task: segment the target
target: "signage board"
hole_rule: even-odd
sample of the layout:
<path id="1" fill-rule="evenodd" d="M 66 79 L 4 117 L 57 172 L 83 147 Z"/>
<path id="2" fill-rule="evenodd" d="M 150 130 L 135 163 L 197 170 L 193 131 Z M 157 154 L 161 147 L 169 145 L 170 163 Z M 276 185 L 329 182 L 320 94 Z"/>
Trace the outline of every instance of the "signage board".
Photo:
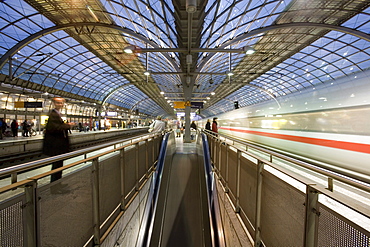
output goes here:
<path id="1" fill-rule="evenodd" d="M 176 102 L 173 102 L 175 110 L 176 109 L 185 109 L 185 102 L 181 101 L 175 101 Z"/>
<path id="2" fill-rule="evenodd" d="M 194 108 L 199 109 L 203 108 L 203 102 L 191 102 L 191 108 Z"/>
<path id="3" fill-rule="evenodd" d="M 186 106 L 191 106 L 189 107 L 199 109 L 203 108 L 203 102 L 195 102 L 185 101 L 187 102 L 181 101 L 176 101 L 174 102 L 173 102 L 175 110 L 176 109 L 185 109 Z"/>
<path id="4" fill-rule="evenodd" d="M 43 103 L 41 102 L 24 102 L 20 101 L 22 102 L 15 102 L 14 105 L 15 108 L 43 108 Z"/>

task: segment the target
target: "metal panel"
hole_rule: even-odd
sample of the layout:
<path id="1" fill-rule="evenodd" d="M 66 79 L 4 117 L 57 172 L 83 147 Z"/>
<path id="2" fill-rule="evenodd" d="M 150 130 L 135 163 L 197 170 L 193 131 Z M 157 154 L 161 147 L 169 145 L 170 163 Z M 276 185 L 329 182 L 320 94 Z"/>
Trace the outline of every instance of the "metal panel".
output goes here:
<path id="1" fill-rule="evenodd" d="M 241 158 L 240 173 L 240 202 L 241 216 L 250 233 L 254 232 L 255 221 L 256 219 L 255 215 L 256 201 L 257 181 L 256 177 L 257 171 L 257 165 L 249 160 L 242 156 Z M 252 225 L 252 226 L 248 223 L 249 221 Z"/>
<path id="2" fill-rule="evenodd" d="M 134 148 L 127 148 L 127 150 L 125 150 L 125 176 L 124 180 L 125 184 L 125 194 L 124 192 L 125 197 L 129 195 L 133 188 L 135 188 L 136 182 L 136 156 L 136 152 Z M 129 198 L 126 198 L 129 200 L 130 196 Z"/>
<path id="3" fill-rule="evenodd" d="M 38 227 L 39 237 L 39 245 L 42 246 L 71 246 L 83 246 L 93 234 L 92 188 L 92 180 L 91 167 L 81 169 L 77 172 L 64 177 L 49 185 L 37 188 L 38 193 L 39 229 Z M 58 186 L 61 182 L 68 186 L 64 189 L 68 192 L 62 194 L 55 194 L 51 193 L 54 186 Z"/>
<path id="4" fill-rule="evenodd" d="M 139 163 L 138 161 L 139 167 L 139 178 L 141 178 L 145 175 L 147 170 L 146 167 L 146 147 L 145 142 L 141 142 L 139 145 Z"/>
<path id="5" fill-rule="evenodd" d="M 153 149 L 153 143 L 152 141 L 148 141 L 147 144 L 148 161 L 148 163 L 149 167 L 153 165 L 155 161 Z"/>
<path id="6" fill-rule="evenodd" d="M 358 231 L 362 227 L 356 226 L 352 222 L 323 205 L 319 203 L 319 213 L 318 242 L 318 246 L 328 247 L 331 246 L 352 247 L 353 246 L 370 246 L 370 234 L 366 230 Z"/>
<path id="7" fill-rule="evenodd" d="M 120 160 L 120 156 L 118 152 L 117 154 L 108 158 L 104 160 L 99 163 L 100 167 L 99 168 L 99 194 L 100 216 L 100 224 L 102 224 L 120 203 L 121 191 Z"/>
<path id="8" fill-rule="evenodd" d="M 220 144 L 220 156 L 221 154 L 220 161 L 220 165 L 219 163 L 220 169 L 220 177 L 223 184 L 224 185 L 226 184 L 227 174 L 227 149 L 226 145 Z"/>
<path id="9" fill-rule="evenodd" d="M 261 237 L 266 246 L 303 246 L 304 241 L 305 223 L 305 194 L 268 172 L 264 169 L 263 173 L 262 196 L 261 200 L 262 204 L 261 227 Z"/>
<path id="10" fill-rule="evenodd" d="M 23 224 L 23 220 L 22 207 L 25 202 L 25 195 L 23 194 L 17 196 L 6 202 L 0 204 L 0 246 L 9 247 L 15 247 L 24 246 L 24 236 L 25 230 Z"/>
<path id="11" fill-rule="evenodd" d="M 234 204 L 236 204 L 237 184 L 238 179 L 237 178 L 238 174 L 237 173 L 237 152 L 234 151 L 230 149 L 228 151 L 228 158 L 229 156 L 228 163 L 228 181 L 229 195 L 232 200 Z"/>

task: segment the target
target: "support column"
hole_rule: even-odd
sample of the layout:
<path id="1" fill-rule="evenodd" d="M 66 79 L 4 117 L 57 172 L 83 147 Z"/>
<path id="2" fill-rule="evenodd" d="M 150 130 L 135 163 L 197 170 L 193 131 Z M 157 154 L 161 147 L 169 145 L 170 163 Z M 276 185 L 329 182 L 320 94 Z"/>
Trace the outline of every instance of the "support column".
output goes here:
<path id="1" fill-rule="evenodd" d="M 98 130 L 101 130 L 101 118 L 102 106 L 98 106 L 97 108 L 98 116 L 97 120 L 98 118 Z"/>
<path id="2" fill-rule="evenodd" d="M 191 125 L 190 118 L 191 106 L 185 106 L 185 128 L 184 141 L 185 143 L 189 143 L 191 142 L 190 123 Z M 191 102 L 192 90 L 194 82 L 192 77 L 188 76 L 185 82 L 183 82 L 183 87 L 185 102 Z"/>

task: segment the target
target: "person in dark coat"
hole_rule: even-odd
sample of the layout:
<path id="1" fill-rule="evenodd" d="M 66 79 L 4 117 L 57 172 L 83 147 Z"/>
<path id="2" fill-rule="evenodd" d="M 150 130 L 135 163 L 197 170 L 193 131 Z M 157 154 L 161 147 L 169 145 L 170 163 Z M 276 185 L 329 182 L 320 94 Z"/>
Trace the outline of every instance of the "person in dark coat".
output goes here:
<path id="1" fill-rule="evenodd" d="M 205 124 L 205 129 L 211 131 L 211 126 L 210 121 L 208 118 L 206 125 Z"/>
<path id="2" fill-rule="evenodd" d="M 211 129 L 214 133 L 218 133 L 218 124 L 216 120 L 217 120 L 217 117 L 214 117 L 213 120 Z M 216 134 L 215 134 L 216 136 L 218 135 Z"/>
<path id="3" fill-rule="evenodd" d="M 19 128 L 18 122 L 14 119 L 11 124 L 11 128 L 13 136 L 13 137 L 17 137 L 18 135 L 18 126 Z"/>
<path id="4" fill-rule="evenodd" d="M 29 128 L 30 126 L 26 118 L 22 124 L 23 130 L 23 132 L 22 136 L 25 137 L 29 137 Z"/>
<path id="5" fill-rule="evenodd" d="M 61 117 L 61 112 L 60 112 L 64 105 L 65 99 L 58 97 L 52 99 L 55 108 L 51 110 L 50 115 L 49 113 L 49 118 L 45 127 L 45 133 L 43 143 L 43 153 L 49 156 L 53 156 L 69 152 L 70 150 L 70 144 L 69 142 L 68 131 L 73 123 L 65 123 Z M 58 172 L 51 175 L 51 182 L 58 180 L 62 177 L 62 172 Z M 56 162 L 52 164 L 52 169 L 56 169 L 63 166 L 63 160 Z"/>

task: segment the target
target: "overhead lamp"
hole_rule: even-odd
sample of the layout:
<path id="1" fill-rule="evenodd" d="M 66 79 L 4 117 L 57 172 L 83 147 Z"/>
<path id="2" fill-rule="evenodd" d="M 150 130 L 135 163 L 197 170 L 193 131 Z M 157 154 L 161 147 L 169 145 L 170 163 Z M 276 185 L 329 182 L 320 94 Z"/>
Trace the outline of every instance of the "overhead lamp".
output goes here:
<path id="1" fill-rule="evenodd" d="M 213 84 L 214 82 L 212 78 L 212 76 L 209 81 L 209 84 Z"/>
<path id="2" fill-rule="evenodd" d="M 234 73 L 230 71 L 228 72 L 227 73 L 227 74 L 229 77 L 234 75 Z"/>
<path id="3" fill-rule="evenodd" d="M 247 47 L 243 47 L 243 51 L 248 55 L 252 54 L 256 52 L 256 50 L 249 46 L 245 46 Z"/>
<path id="4" fill-rule="evenodd" d="M 150 71 L 145 71 L 144 74 L 145 76 L 149 76 L 150 75 Z"/>
<path id="5" fill-rule="evenodd" d="M 92 17 L 98 22 L 100 22 L 100 21 L 94 12 L 91 6 L 87 5 L 86 7 L 89 11 Z"/>
<path id="6" fill-rule="evenodd" d="M 210 100 L 210 97 L 206 97 L 207 100 Z"/>
<path id="7" fill-rule="evenodd" d="M 215 92 L 211 92 L 211 95 L 215 95 Z"/>
<path id="8" fill-rule="evenodd" d="M 123 51 L 126 53 L 130 54 L 135 53 L 133 52 L 137 49 L 136 48 L 134 45 L 130 45 L 130 46 L 125 47 Z"/>
<path id="9" fill-rule="evenodd" d="M 186 3 L 186 11 L 189 13 L 195 13 L 197 9 L 196 6 L 196 0 L 187 0 Z"/>
<path id="10" fill-rule="evenodd" d="M 162 91 L 159 93 L 163 95 L 165 93 Z"/>

